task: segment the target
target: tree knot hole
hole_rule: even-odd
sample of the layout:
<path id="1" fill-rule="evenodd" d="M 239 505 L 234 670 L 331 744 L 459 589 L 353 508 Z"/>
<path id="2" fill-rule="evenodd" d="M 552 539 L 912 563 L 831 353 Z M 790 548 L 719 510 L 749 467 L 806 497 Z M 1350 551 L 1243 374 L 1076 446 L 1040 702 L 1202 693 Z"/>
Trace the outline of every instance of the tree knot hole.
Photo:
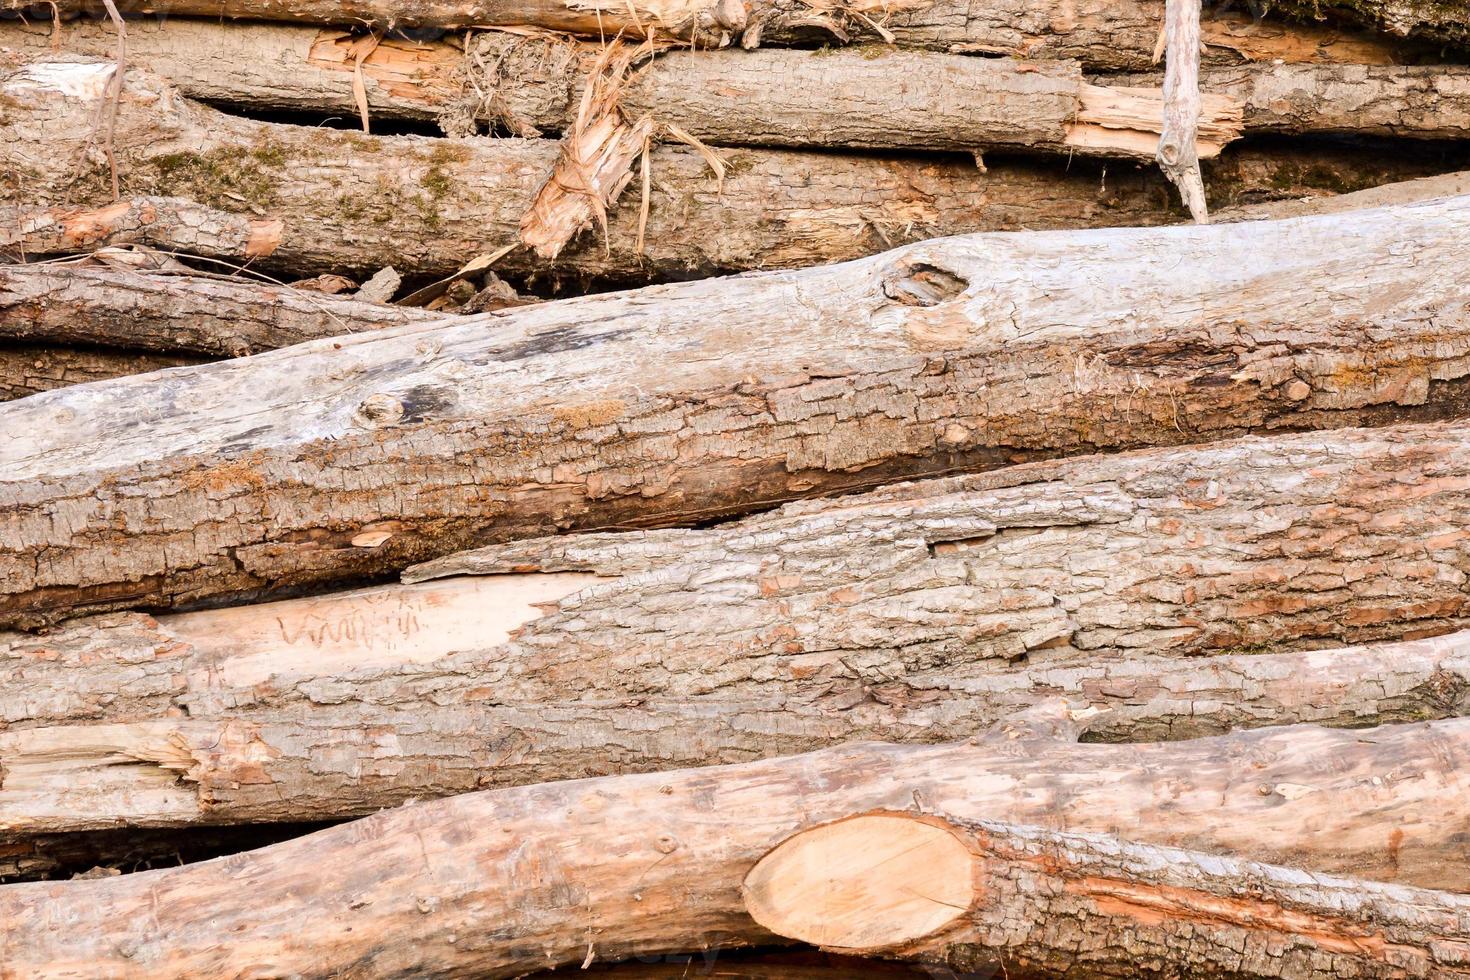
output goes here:
<path id="1" fill-rule="evenodd" d="M 928 263 L 919 262 L 905 265 L 883 283 L 883 291 L 888 298 L 904 305 L 915 307 L 933 307 L 958 297 L 970 286 L 968 280 L 950 271 Z"/>

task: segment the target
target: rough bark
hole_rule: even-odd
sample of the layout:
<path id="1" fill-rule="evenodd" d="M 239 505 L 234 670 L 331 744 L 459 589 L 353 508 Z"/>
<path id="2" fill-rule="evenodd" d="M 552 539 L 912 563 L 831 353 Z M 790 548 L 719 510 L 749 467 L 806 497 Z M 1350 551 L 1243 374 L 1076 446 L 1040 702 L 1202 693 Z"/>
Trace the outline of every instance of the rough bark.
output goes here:
<path id="1" fill-rule="evenodd" d="M 131 72 L 113 136 L 126 196 L 180 195 L 213 209 L 241 212 L 251 225 L 258 267 L 363 274 L 391 264 L 402 273 L 448 275 L 475 257 L 519 240 L 521 220 L 557 160 L 558 145 L 550 140 L 462 140 L 378 136 L 239 119 L 190 103 L 137 72 Z M 900 242 L 976 230 L 1156 223 L 1172 220 L 1153 180 L 1113 174 L 1101 188 L 1095 173 L 1079 170 L 1057 182 L 1064 164 L 992 168 L 984 174 L 968 159 L 905 160 L 747 149 L 725 152 L 729 172 L 721 185 L 695 150 L 662 148 L 652 154 L 651 208 L 642 253 L 638 250 L 639 210 L 636 200 L 615 210 L 606 240 L 593 229 L 551 263 L 522 248 L 505 257 L 495 268 L 516 273 L 541 271 L 642 281 L 769 267 L 797 267 L 859 257 Z M 111 205 L 106 162 L 98 156 L 80 183 L 72 183 L 110 67 L 43 62 L 13 74 L 0 90 L 13 101 L 5 110 L 17 139 L 0 144 L 0 160 L 13 177 L 3 196 L 14 206 L 94 205 L 105 216 L 127 204 Z M 208 245 L 223 220 L 160 210 L 164 217 L 146 231 L 157 242 L 176 221 Z M 14 245 L 36 246 L 12 229 Z M 7 225 L 39 224 L 22 214 Z"/>
<path id="2" fill-rule="evenodd" d="M 716 638 L 731 603 L 715 604 L 704 634 L 659 627 L 673 616 L 615 602 L 629 615 L 610 631 L 649 631 L 648 641 L 590 642 L 585 633 L 617 617 L 596 605 L 600 588 L 574 595 L 540 619 L 510 587 L 491 578 L 163 618 L 158 624 L 136 614 L 81 624 L 42 639 L 7 638 L 3 652 L 8 732 L 0 732 L 0 854 L 36 836 L 126 826 L 179 827 L 250 822 L 347 819 L 417 799 L 530 782 L 745 761 L 861 740 L 929 742 L 969 737 L 1059 691 L 1109 712 L 1093 723 L 1089 737 L 1100 740 L 1196 737 L 1241 726 L 1309 722 L 1351 726 L 1454 715 L 1470 707 L 1470 642 L 1467 635 L 1306 653 L 1183 657 L 1035 652 L 1024 666 L 1006 665 L 987 645 L 953 624 L 969 612 L 944 584 L 880 600 L 914 622 L 892 627 L 867 614 L 821 651 L 797 628 L 735 622 L 722 649 Z M 971 603 L 983 611 L 1021 590 L 1013 584 L 996 599 Z M 655 609 L 674 605 L 667 594 L 643 600 Z M 1362 618 L 1364 605 L 1346 603 L 1345 616 Z M 514 611 L 515 638 L 496 643 L 507 627 Z M 550 574 L 548 597 L 568 588 Z M 937 596 L 950 599 L 942 616 L 933 612 Z M 1074 595 L 1060 594 L 1053 601 L 1078 606 Z M 1000 617 L 980 612 L 981 629 Z"/>
<path id="3" fill-rule="evenodd" d="M 660 36 L 697 36 L 704 46 L 739 42 L 748 48 L 767 43 L 836 43 L 889 36 L 901 46 L 958 52 L 1078 59 L 1098 69 L 1148 70 L 1163 12 L 1164 0 L 1118 3 L 1107 0 L 988 0 L 975 4 L 954 0 L 922 0 L 795 3 L 788 0 L 650 0 L 629 4 L 559 0 L 507 3 L 457 0 L 407 9 L 383 0 L 293 0 L 262 7 L 257 0 L 158 0 L 120 5 L 124 12 L 376 26 L 481 27 L 489 26 L 542 27 L 603 38 L 644 36 L 652 25 Z M 1231 62 L 1243 60 L 1303 62 L 1393 63 L 1402 49 L 1376 37 L 1309 24 L 1260 23 L 1245 12 L 1211 5 L 1203 36 L 1212 60 Z M 1442 5 L 1436 17 L 1402 18 L 1395 33 L 1464 42 L 1465 14 L 1442 0 L 1342 0 L 1333 7 L 1361 6 L 1360 22 L 1374 23 L 1375 12 L 1393 4 L 1426 8 Z M 1283 0 L 1275 9 L 1318 16 L 1320 7 L 1314 0 Z M 103 12 L 95 0 L 62 0 L 60 10 Z M 0 10 L 33 8 L 27 0 L 5 0 Z M 34 19 L 45 24 L 52 16 L 52 7 L 37 7 Z"/>
<path id="4" fill-rule="evenodd" d="M 0 341 L 17 344 L 80 345 L 174 354 L 188 352 L 215 357 L 238 357 L 325 337 L 371 331 L 394 325 L 443 321 L 443 316 L 417 309 L 360 302 L 349 298 L 242 280 L 152 273 L 68 264 L 0 265 Z"/>
<path id="5" fill-rule="evenodd" d="M 573 528 L 685 522 L 896 478 L 1002 465 L 1037 456 L 1193 441 L 1270 427 L 1320 427 L 1461 414 L 1470 335 L 1464 330 L 1468 200 L 1292 221 L 1121 232 L 978 236 L 934 242 L 843 266 L 609 294 L 305 344 L 247 359 L 88 386 L 83 399 L 64 389 L 5 405 L 0 424 L 15 435 L 3 445 L 3 620 L 9 624 L 110 608 L 160 607 L 385 573 L 466 547 Z M 1323 291 L 1331 281 L 1353 281 L 1353 291 Z M 1182 261 L 1194 271 L 1185 281 L 1170 272 Z M 749 337 L 776 335 L 780 342 L 753 346 Z"/>
<path id="6" fill-rule="evenodd" d="M 1106 87 L 1087 83 L 1074 62 L 1024 62 L 882 48 L 854 51 L 665 52 L 643 66 L 618 99 L 630 119 L 651 113 L 710 144 L 964 151 L 1011 148 L 1118 156 L 1151 156 L 1163 110 L 1157 86 Z M 502 124 L 518 136 L 570 130 L 590 63 L 602 47 L 553 37 L 525 37 L 490 31 L 464 41 L 469 50 L 444 45 L 379 44 L 361 66 L 373 83 L 369 111 L 416 117 L 438 114 L 452 132 L 468 132 L 470 119 Z M 129 63 L 165 78 L 188 96 L 243 106 L 357 112 L 352 35 L 297 27 L 168 21 L 142 35 L 150 44 L 142 54 L 130 48 Z M 1240 134 L 1238 107 L 1224 97 L 1206 99 L 1200 155 L 1211 156 Z M 17 28 L 0 40 L 19 40 L 21 52 L 33 58 L 54 56 L 51 40 Z M 89 55 L 107 56 L 107 35 L 81 36 L 76 48 Z M 277 67 L 282 58 L 295 67 L 283 79 Z M 239 31 L 242 44 L 227 43 Z"/>
<path id="7" fill-rule="evenodd" d="M 989 822 L 963 821 L 914 811 L 859 814 L 793 835 L 756 863 L 741 886 L 748 910 L 760 925 L 782 936 L 850 952 L 863 952 L 988 975 L 1016 970 L 1046 976 L 1216 976 L 1335 980 L 1341 977 L 1470 977 L 1470 898 L 1442 892 L 1397 888 L 1121 840 L 1110 835 L 1074 834 Z"/>
<path id="8" fill-rule="evenodd" d="M 0 400 L 8 400 L 68 386 L 154 371 L 170 367 L 201 363 L 201 358 L 145 352 L 60 348 L 38 345 L 20 345 L 2 344 L 0 348 Z"/>
<path id="9" fill-rule="evenodd" d="M 773 938 L 747 915 L 739 887 L 747 872 L 773 847 L 793 834 L 851 814 L 879 810 L 918 810 L 956 820 L 984 819 L 1047 825 L 1068 832 L 1115 833 L 1154 844 L 1239 854 L 1319 871 L 1339 869 L 1463 885 L 1463 828 L 1470 806 L 1463 756 L 1470 728 L 1464 720 L 1386 727 L 1371 736 L 1300 725 L 1181 743 L 1125 747 L 1078 745 L 1066 740 L 1066 717 L 1020 720 L 969 745 L 934 747 L 855 746 L 739 766 L 573 781 L 478 793 L 381 812 L 362 821 L 224 860 L 100 880 L 7 885 L 0 889 L 0 916 L 11 925 L 0 938 L 6 980 L 76 971 L 114 976 L 207 975 L 250 968 L 279 975 L 325 977 L 355 970 L 380 975 L 518 975 L 540 968 L 643 955 L 769 943 Z M 1359 901 L 1371 895 L 1385 916 L 1413 904 L 1459 910 L 1467 899 L 1352 883 Z M 1296 941 L 1328 958 L 1345 954 L 1325 936 L 1304 931 Z M 1318 889 L 1347 899 L 1345 884 L 1309 878 L 1298 894 Z M 1456 954 L 1459 933 L 1445 925 L 1436 956 Z M 1368 943 L 1364 956 L 1397 950 Z M 1251 927 L 1268 932 L 1275 924 L 1257 919 Z"/>

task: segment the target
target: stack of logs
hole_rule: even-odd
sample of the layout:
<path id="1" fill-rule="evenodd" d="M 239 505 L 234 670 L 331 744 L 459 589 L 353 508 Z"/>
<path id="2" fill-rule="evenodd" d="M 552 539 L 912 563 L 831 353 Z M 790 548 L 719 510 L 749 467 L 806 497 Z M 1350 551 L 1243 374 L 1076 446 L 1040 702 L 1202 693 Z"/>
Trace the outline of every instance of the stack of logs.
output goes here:
<path id="1" fill-rule="evenodd" d="M 641 975 L 776 977 L 1203 976 L 1313 978 L 1470 976 L 1470 257 L 1470 9 L 1455 0 L 1275 0 L 1268 11 L 1205 5 L 1196 42 L 1175 43 L 1193 0 L 305 0 L 0 3 L 0 559 L 0 977 L 500 977 L 642 959 Z M 1171 186 L 1170 115 L 1193 103 L 1196 59 L 1201 200 Z M 835 954 L 745 954 L 799 943 Z"/>

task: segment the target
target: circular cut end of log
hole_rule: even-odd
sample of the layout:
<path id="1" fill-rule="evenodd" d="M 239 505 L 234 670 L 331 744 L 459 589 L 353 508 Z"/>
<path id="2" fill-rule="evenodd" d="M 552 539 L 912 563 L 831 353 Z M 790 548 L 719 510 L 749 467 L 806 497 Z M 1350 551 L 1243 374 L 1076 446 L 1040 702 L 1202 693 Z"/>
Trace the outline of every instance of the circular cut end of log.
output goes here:
<path id="1" fill-rule="evenodd" d="M 976 896 L 975 854 L 948 829 L 933 822 L 899 814 L 873 814 L 849 818 L 794 835 L 765 855 L 746 876 L 742 888 L 747 911 L 763 927 L 780 936 L 829 948 L 857 950 L 896 945 L 933 934 L 968 912 Z"/>

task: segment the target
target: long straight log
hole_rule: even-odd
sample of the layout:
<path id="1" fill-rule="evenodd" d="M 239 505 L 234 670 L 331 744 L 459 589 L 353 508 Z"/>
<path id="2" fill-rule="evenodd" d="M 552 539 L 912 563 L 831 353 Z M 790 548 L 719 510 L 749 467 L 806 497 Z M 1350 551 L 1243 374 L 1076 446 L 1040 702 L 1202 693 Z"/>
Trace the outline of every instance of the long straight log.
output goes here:
<path id="1" fill-rule="evenodd" d="M 548 140 L 460 140 L 381 136 L 239 119 L 187 101 L 136 70 L 129 73 L 112 138 L 126 196 L 177 195 L 251 220 L 257 267 L 288 269 L 298 276 L 317 271 L 373 272 L 389 263 L 403 273 L 450 275 L 475 257 L 520 240 L 522 218 L 558 159 L 558 144 Z M 503 258 L 495 268 L 513 273 L 546 272 L 640 281 L 770 267 L 804 266 L 864 256 L 899 242 L 969 231 L 1111 224 L 1154 224 L 1172 220 L 1152 176 L 1111 175 L 1100 188 L 1096 173 L 1079 171 L 1057 183 L 1063 165 L 996 167 L 984 174 L 968 159 L 907 160 L 754 150 L 726 151 L 727 178 L 718 182 L 695 150 L 662 148 L 652 154 L 650 213 L 641 237 L 639 202 L 615 209 L 606 239 L 593 229 L 551 263 L 522 248 Z M 0 190 L 0 197 L 16 206 L 92 205 L 111 214 L 109 166 L 95 153 L 77 181 L 111 66 L 46 62 L 14 72 L 0 87 L 13 140 L 0 144 L 0 163 L 21 178 Z M 182 217 L 149 225 L 155 239 L 174 223 L 208 241 L 220 221 Z M 27 216 L 5 221 L 18 252 L 26 243 Z"/>
<path id="2" fill-rule="evenodd" d="M 1441 892 L 1394 888 L 1171 848 L 1134 844 L 1108 835 L 1072 834 L 986 822 L 964 821 L 912 811 L 859 814 L 802 832 L 783 842 L 756 863 L 741 885 L 747 908 L 759 924 L 782 936 L 852 953 L 867 953 L 987 975 L 1018 969 L 1041 976 L 1210 976 L 1298 978 L 1389 976 L 1470 977 L 1470 898 Z"/>
<path id="3" fill-rule="evenodd" d="M 845 4 L 783 0 L 638 0 L 627 4 L 565 0 L 506 3 L 501 0 L 453 0 L 411 10 L 380 0 L 299 0 L 263 5 L 257 0 L 146 0 L 118 4 L 125 14 L 141 13 L 382 27 L 470 28 L 491 26 L 536 27 L 597 37 L 675 36 L 699 40 L 700 46 L 841 43 L 857 38 L 890 38 L 902 46 L 959 52 L 1078 59 L 1098 69 L 1148 70 L 1163 13 L 1163 0 L 1138 0 L 1124 4 L 1103 0 L 989 0 L 974 4 L 956 0 L 857 0 Z M 1218 60 L 1392 62 L 1397 57 L 1383 39 L 1304 25 L 1258 24 L 1247 12 L 1211 4 L 1203 39 Z M 1463 44 L 1470 40 L 1470 16 L 1446 0 L 1356 0 L 1330 4 L 1333 12 L 1398 35 Z M 30 0 L 2 0 L 0 10 L 32 10 L 35 20 L 45 24 L 55 11 L 104 13 L 98 0 L 63 0 L 55 7 L 38 6 Z M 1274 9 L 1318 18 L 1323 7 L 1314 0 L 1282 0 Z"/>
<path id="4" fill-rule="evenodd" d="M 102 347 L 176 355 L 186 352 L 217 358 L 243 356 L 319 338 L 372 331 L 396 325 L 442 321 L 444 316 L 413 308 L 366 303 L 348 298 L 235 279 L 163 274 L 65 264 L 0 265 L 0 342 L 35 345 Z"/>
<path id="5" fill-rule="evenodd" d="M 793 243 L 780 257 L 801 266 L 823 256 L 866 255 L 906 236 L 923 234 L 934 225 L 908 223 L 914 217 L 1000 229 L 1158 224 L 1180 220 L 1156 168 L 1105 166 L 1082 159 L 1053 165 L 1034 160 L 989 160 L 989 172 L 979 175 L 970 164 L 931 160 L 914 169 L 899 161 L 757 151 L 733 151 L 736 162 L 755 152 L 755 163 L 770 162 L 755 184 L 770 187 L 787 179 L 779 167 L 793 163 L 812 185 L 792 190 L 800 207 L 775 213 L 776 225 L 757 221 L 755 208 L 733 203 L 727 192 L 742 176 L 726 177 L 727 196 L 704 190 L 686 196 L 677 214 L 668 216 L 668 247 L 683 261 L 706 271 L 770 261 L 760 243 Z M 221 262 L 226 266 L 271 267 L 294 277 L 302 267 L 364 273 L 402 260 L 403 252 L 375 219 L 368 237 L 328 249 L 309 232 L 312 225 L 226 211 L 180 198 L 136 196 L 95 207 L 11 208 L 0 223 L 0 249 L 14 260 L 41 255 L 66 255 L 108 245 L 141 244 Z M 1241 146 L 1205 163 L 1212 203 L 1260 216 L 1294 209 L 1302 200 L 1419 179 L 1470 164 L 1470 155 L 1459 153 L 1408 154 L 1383 147 L 1250 148 Z M 610 214 L 610 248 L 624 256 L 636 252 L 638 209 L 632 202 Z M 866 180 L 891 188 L 898 197 L 890 205 L 832 207 Z M 577 258 L 585 249 L 573 248 L 548 273 L 607 270 L 606 256 Z M 448 246 L 455 260 L 471 257 L 469 237 Z M 670 185 L 656 187 L 650 215 L 666 214 L 660 202 Z M 480 235 L 467 221 L 455 223 L 468 236 Z M 218 203 L 239 208 L 239 202 L 224 196 Z M 970 185 L 985 193 L 967 197 Z M 1390 190 L 1383 203 L 1398 203 Z M 732 226 L 735 238 L 720 238 Z M 702 188 L 707 177 L 691 177 Z"/>
<path id="6" fill-rule="evenodd" d="M 635 116 L 649 111 L 710 143 L 952 150 L 996 149 L 1017 146 L 1127 154 L 1157 143 L 1160 79 L 1156 74 L 1104 79 L 1088 85 L 1072 62 L 1024 62 L 869 47 L 815 52 L 767 49 L 749 52 L 670 51 L 661 53 L 629 84 L 621 103 Z M 355 92 L 361 37 L 344 32 L 281 24 L 227 23 L 174 19 L 142 22 L 129 33 L 129 64 L 161 76 L 192 98 L 255 109 L 357 114 L 359 94 L 366 96 L 372 118 L 440 119 L 447 128 L 468 132 L 470 120 L 499 124 L 518 134 L 567 131 L 575 115 L 587 62 L 600 48 L 559 39 L 486 32 L 453 43 L 382 40 L 361 62 L 363 89 Z M 1470 132 L 1470 69 L 1449 64 L 1422 67 L 1273 63 L 1213 68 L 1202 76 L 1207 109 L 1201 154 L 1208 157 L 1242 128 L 1225 107 L 1244 106 L 1244 132 L 1339 133 L 1457 140 Z M 66 26 L 57 42 L 43 26 L 12 25 L 0 32 L 0 45 L 31 61 L 59 51 L 110 58 L 116 42 L 110 27 L 86 21 Z"/>
<path id="7" fill-rule="evenodd" d="M 971 151 L 1017 149 L 1150 158 L 1163 107 L 1157 85 L 1118 89 L 1087 83 L 1075 62 L 1027 62 L 879 48 L 851 51 L 664 52 L 640 70 L 619 101 L 631 118 L 651 113 L 709 143 L 759 146 Z M 379 44 L 361 66 L 377 97 L 389 116 L 437 114 L 455 131 L 472 132 L 471 119 L 503 124 L 517 136 L 568 132 L 577 113 L 585 77 L 601 45 L 488 32 L 463 41 L 463 46 Z M 188 95 L 236 105 L 357 112 L 355 37 L 288 26 L 167 21 L 142 35 L 151 45 L 142 53 L 130 48 L 129 65 L 154 72 Z M 1240 109 L 1227 98 L 1209 98 L 1202 121 L 1200 155 L 1212 156 L 1240 134 Z M 37 59 L 54 55 L 54 41 L 17 28 L 0 39 L 24 41 L 19 50 Z M 64 48 L 106 57 L 111 40 L 103 33 L 72 42 L 63 34 Z M 283 78 L 278 66 L 283 59 L 298 66 Z"/>
<path id="8" fill-rule="evenodd" d="M 1061 715 L 1023 720 L 967 745 L 935 747 L 854 746 L 744 765 L 573 781 L 478 793 L 381 812 L 362 821 L 224 860 L 107 879 L 0 886 L 0 957 L 8 980 L 76 971 L 120 977 L 210 975 L 249 968 L 275 975 L 327 977 L 359 968 L 380 975 L 473 975 L 509 977 L 552 966 L 773 942 L 747 912 L 740 884 L 765 855 L 792 835 L 856 813 L 915 810 L 956 820 L 1005 820 L 1218 853 L 1231 852 L 1325 872 L 1333 869 L 1463 885 L 1463 828 L 1470 811 L 1470 784 L 1459 760 L 1470 747 L 1470 728 L 1464 720 L 1390 726 L 1365 734 L 1298 726 L 1158 746 L 1080 746 L 1063 737 L 1071 724 Z M 1298 878 L 1297 894 L 1376 901 L 1385 915 L 1412 906 L 1460 910 L 1464 897 Z M 1325 955 L 1329 964 L 1369 966 L 1399 946 L 1334 942 L 1337 931 L 1294 929 L 1290 951 Z M 1245 929 L 1249 944 L 1280 933 L 1279 919 L 1227 919 Z M 1442 923 L 1434 955 L 1449 964 L 1462 936 Z M 1220 925 L 1216 917 L 1191 916 L 1206 930 Z M 1139 914 L 1141 936 L 1159 928 Z M 1252 874 L 1248 879 L 1281 884 L 1282 877 Z"/>
<path id="9" fill-rule="evenodd" d="M 129 827 L 190 827 L 356 817 L 410 801 L 498 786 L 764 758 L 866 739 L 927 742 L 970 735 L 1056 691 L 1070 691 L 1109 712 L 1093 734 L 1098 738 L 1186 737 L 1248 725 L 1316 721 L 1349 725 L 1453 715 L 1470 707 L 1470 658 L 1464 633 L 1451 638 L 1299 654 L 1231 655 L 1200 659 L 1152 657 L 1008 668 L 980 663 L 926 671 L 893 662 L 892 652 L 857 650 L 842 659 L 866 657 L 865 673 L 891 668 L 909 675 L 876 679 L 845 668 L 815 666 L 822 658 L 786 654 L 766 665 L 749 656 L 684 682 L 659 681 L 669 671 L 621 667 L 616 683 L 597 685 L 572 663 L 556 666 L 567 691 L 545 694 L 524 678 L 530 659 L 513 647 L 448 658 L 430 665 L 377 663 L 326 674 L 301 663 L 246 688 L 238 678 L 262 667 L 270 652 L 243 650 L 215 666 L 201 663 L 202 642 L 180 654 L 160 645 L 165 663 L 188 671 L 190 690 L 170 700 L 190 717 L 17 728 L 0 734 L 0 855 L 21 852 L 38 837 Z M 106 662 L 118 652 L 109 640 L 139 643 L 144 629 L 92 631 L 92 655 Z M 68 635 L 46 649 L 59 660 L 75 662 L 79 637 Z M 446 591 L 415 590 L 397 608 L 423 608 Z M 111 663 L 115 675 L 154 673 L 141 658 Z M 76 683 L 95 699 L 101 670 L 82 668 Z M 40 685 L 21 682 L 7 698 L 17 707 Z M 162 702 L 178 681 L 164 678 L 149 700 Z M 419 610 L 414 616 L 432 630 L 436 618 Z M 263 609 L 293 623 L 292 610 Z M 102 712 L 111 719 L 124 713 L 109 703 Z"/>
<path id="10" fill-rule="evenodd" d="M 842 266 L 597 296 L 305 344 L 251 358 L 44 394 L 0 407 L 3 539 L 0 616 L 7 625 L 112 608 L 162 607 L 384 573 L 467 547 L 573 528 L 685 522 L 806 496 L 954 469 L 982 469 L 1044 455 L 1193 441 L 1275 426 L 1322 427 L 1461 414 L 1470 343 L 1464 324 L 1470 200 L 1461 198 L 1396 209 L 1209 229 L 981 236 L 933 242 Z"/>

